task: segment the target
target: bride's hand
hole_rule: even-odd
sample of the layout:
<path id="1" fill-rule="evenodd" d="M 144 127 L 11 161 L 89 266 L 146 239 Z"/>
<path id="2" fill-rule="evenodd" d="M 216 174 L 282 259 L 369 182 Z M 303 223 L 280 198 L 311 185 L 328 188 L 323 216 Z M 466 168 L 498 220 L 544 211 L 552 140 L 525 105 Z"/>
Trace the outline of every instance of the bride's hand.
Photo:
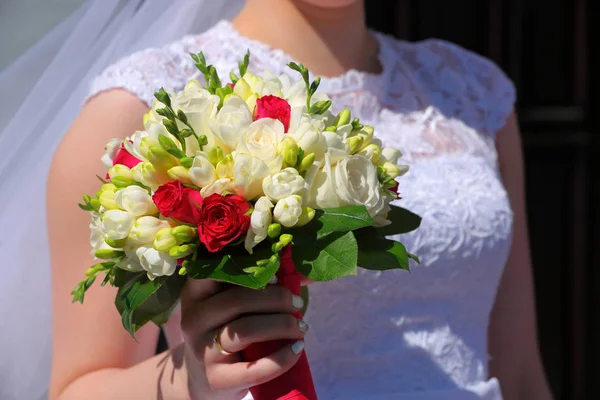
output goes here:
<path id="1" fill-rule="evenodd" d="M 185 357 L 190 392 L 193 398 L 212 399 L 240 399 L 245 396 L 249 388 L 269 381 L 288 371 L 298 361 L 304 343 L 296 340 L 293 345 L 284 347 L 267 357 L 251 363 L 243 361 L 238 353 L 253 343 L 282 339 L 300 340 L 308 329 L 306 324 L 291 315 L 303 307 L 302 298 L 295 296 L 284 287 L 272 285 L 261 291 L 247 289 L 239 287 L 226 287 L 213 281 L 189 279 L 181 295 L 182 321 L 181 325 L 185 343 Z"/>

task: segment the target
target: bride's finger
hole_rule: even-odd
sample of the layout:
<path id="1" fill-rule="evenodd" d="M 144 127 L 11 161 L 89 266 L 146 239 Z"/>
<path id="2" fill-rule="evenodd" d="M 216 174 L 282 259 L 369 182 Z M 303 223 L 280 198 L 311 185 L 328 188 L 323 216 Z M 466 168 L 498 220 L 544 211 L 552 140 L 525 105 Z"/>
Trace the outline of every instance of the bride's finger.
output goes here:
<path id="1" fill-rule="evenodd" d="M 207 372 L 208 381 L 215 390 L 242 390 L 268 382 L 278 377 L 291 369 L 298 361 L 304 347 L 304 341 L 298 341 L 288 346 L 285 346 L 269 356 L 260 359 L 254 362 L 240 362 L 233 364 L 216 364 L 211 368 Z"/>
<path id="2" fill-rule="evenodd" d="M 308 324 L 303 321 L 298 319 L 291 315 L 279 314 L 274 314 L 270 315 L 258 315 L 243 317 L 236 320 L 224 326 L 224 328 L 218 332 L 218 341 L 225 352 L 235 353 L 241 351 L 253 343 L 263 342 L 281 339 L 289 339 L 291 340 L 300 339 L 305 335 L 309 328 Z"/>

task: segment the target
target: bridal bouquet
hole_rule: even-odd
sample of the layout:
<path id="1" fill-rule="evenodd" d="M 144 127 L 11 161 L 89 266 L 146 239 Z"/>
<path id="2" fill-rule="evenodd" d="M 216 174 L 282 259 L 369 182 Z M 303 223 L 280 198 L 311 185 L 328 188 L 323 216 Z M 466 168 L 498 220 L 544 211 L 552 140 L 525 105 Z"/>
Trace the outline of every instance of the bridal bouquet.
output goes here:
<path id="1" fill-rule="evenodd" d="M 191 57 L 205 78 L 205 87 L 193 79 L 181 92 L 158 91 L 151 111 L 144 118 L 145 129 L 123 140 L 115 139 L 108 143 L 102 160 L 108 169 L 95 196 L 83 195 L 82 209 L 91 213 L 91 253 L 99 262 L 87 270 L 85 279 L 73 290 L 74 301 L 80 301 L 99 275 L 104 275 L 103 283 L 119 287 L 115 302 L 125 329 L 132 335 L 146 323 L 164 324 L 173 312 L 186 279 L 210 279 L 260 290 L 277 276 L 279 284 L 287 285 L 294 294 L 300 294 L 300 276 L 316 281 L 327 281 L 357 274 L 357 267 L 376 270 L 409 269 L 409 259 L 419 260 L 400 243 L 385 237 L 418 229 L 421 218 L 407 210 L 389 205 L 397 197 L 397 178 L 409 169 L 398 165 L 401 151 L 380 145 L 371 126 L 364 125 L 346 109 L 335 115 L 330 110 L 332 102 L 318 91 L 320 78 L 311 81 L 306 67 L 292 62 L 288 67 L 299 74 L 298 81 L 287 75 L 277 77 L 267 72 L 260 77 L 248 72 L 249 54 L 239 63 L 239 75 L 230 74 L 230 83 L 223 84 L 215 68 L 200 53 Z M 305 353 L 293 370 L 276 380 L 251 389 L 255 399 L 293 398 L 316 398 Z M 275 342 L 254 345 L 243 353 L 249 361 L 261 358 L 283 344 Z"/>

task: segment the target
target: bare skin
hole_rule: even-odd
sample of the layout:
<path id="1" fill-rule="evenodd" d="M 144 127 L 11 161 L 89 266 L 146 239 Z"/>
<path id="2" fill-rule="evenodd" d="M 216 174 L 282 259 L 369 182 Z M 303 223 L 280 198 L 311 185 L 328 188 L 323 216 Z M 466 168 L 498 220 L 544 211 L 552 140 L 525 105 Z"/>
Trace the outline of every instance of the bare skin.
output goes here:
<path id="1" fill-rule="evenodd" d="M 291 368 L 298 358 L 289 346 L 251 366 L 240 362 L 236 355 L 226 356 L 213 347 L 212 337 L 216 329 L 225 325 L 221 340 L 224 350 L 234 352 L 253 342 L 277 338 L 298 339 L 303 336 L 299 323 L 288 315 L 296 310 L 290 293 L 280 288 L 270 288 L 263 292 L 224 290 L 212 282 L 191 282 L 185 287 L 182 299 L 182 330 L 186 339 L 183 344 L 162 354 L 153 355 L 159 330 L 153 326 L 146 326 L 136 336 L 138 344 L 123 330 L 120 319 L 114 308 L 114 290 L 107 288 L 93 287 L 86 296 L 85 307 L 71 305 L 70 291 L 81 278 L 82 266 L 93 263 L 89 251 L 89 218 L 74 206 L 83 194 L 97 191 L 97 181 L 88 178 L 104 170 L 99 159 L 104 145 L 112 137 L 125 137 L 142 127 L 142 117 L 148 108 L 133 95 L 122 90 L 113 90 L 98 95 L 87 103 L 65 136 L 55 156 L 50 172 L 48 190 L 48 218 L 53 274 L 54 354 L 50 399 L 115 399 L 240 399 L 249 387 L 274 378 Z M 550 399 L 537 348 L 530 260 L 524 207 L 522 159 L 518 128 L 515 117 L 511 117 L 502 131 L 498 133 L 498 148 L 502 173 L 515 212 L 514 243 L 499 290 L 490 325 L 491 374 L 499 378 L 506 399 Z M 251 0 L 233 23 L 242 34 L 282 49 L 321 76 L 339 75 L 349 69 L 376 72 L 381 68 L 376 61 L 377 47 L 365 26 L 362 0 Z M 269 312 L 268 321 L 240 319 L 241 314 Z M 265 10 L 269 10 L 271 24 L 256 24 L 256 16 Z M 283 26 L 287 35 L 276 34 Z"/>

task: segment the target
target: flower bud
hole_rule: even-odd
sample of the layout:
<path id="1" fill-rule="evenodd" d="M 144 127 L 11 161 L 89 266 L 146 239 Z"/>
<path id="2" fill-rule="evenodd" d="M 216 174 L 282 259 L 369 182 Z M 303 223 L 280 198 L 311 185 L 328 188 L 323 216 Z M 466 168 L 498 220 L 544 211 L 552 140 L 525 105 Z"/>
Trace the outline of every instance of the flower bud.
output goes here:
<path id="1" fill-rule="evenodd" d="M 271 248 L 273 253 L 279 253 L 285 246 L 283 243 L 279 242 L 272 244 L 272 248 Z"/>
<path id="2" fill-rule="evenodd" d="M 279 239 L 279 243 L 281 243 L 285 246 L 286 246 L 291 243 L 293 239 L 293 235 L 289 234 L 282 234 Z"/>
<path id="3" fill-rule="evenodd" d="M 274 224 L 269 225 L 267 233 L 269 238 L 273 239 L 278 238 L 281 233 L 282 228 L 281 224 L 277 223 L 272 223 Z"/>
<path id="4" fill-rule="evenodd" d="M 230 178 L 234 176 L 234 159 L 232 154 L 229 154 L 223 158 L 217 163 L 216 168 L 216 172 L 218 179 Z"/>
<path id="5" fill-rule="evenodd" d="M 123 187 L 131 185 L 133 183 L 133 179 L 130 168 L 120 164 L 117 164 L 109 169 L 108 173 L 111 180 L 115 187 Z"/>
<path id="6" fill-rule="evenodd" d="M 94 255 L 96 258 L 101 259 L 107 260 L 114 259 L 124 256 L 124 252 L 122 251 L 107 249 L 100 249 L 95 252 Z"/>
<path id="7" fill-rule="evenodd" d="M 305 225 L 312 221 L 315 216 L 316 213 L 314 209 L 309 207 L 304 207 L 296 225 L 296 227 L 304 226 Z"/>
<path id="8" fill-rule="evenodd" d="M 217 146 L 213 146 L 209 151 L 208 154 L 208 158 L 211 163 L 216 166 L 224 157 L 224 153 L 221 147 Z"/>
<path id="9" fill-rule="evenodd" d="M 286 137 L 278 146 L 278 150 L 279 154 L 283 155 L 285 163 L 289 166 L 296 166 L 297 162 L 299 147 L 294 139 L 290 137 Z"/>
<path id="10" fill-rule="evenodd" d="M 298 171 L 302 173 L 307 171 L 311 168 L 314 163 L 315 159 L 315 153 L 310 153 L 303 158 L 298 169 Z"/>
<path id="11" fill-rule="evenodd" d="M 336 118 L 335 123 L 336 127 L 339 127 L 350 123 L 351 117 L 351 113 L 349 109 L 343 109 L 338 115 Z"/>
<path id="12" fill-rule="evenodd" d="M 361 137 L 363 140 L 363 146 L 361 149 L 369 145 L 374 136 L 374 129 L 373 127 L 368 125 L 364 125 L 360 132 L 359 131 L 358 137 Z"/>
<path id="13" fill-rule="evenodd" d="M 151 145 L 148 150 L 147 157 L 148 159 L 157 170 L 163 170 L 165 171 L 177 165 L 175 160 L 169 153 L 159 146 Z"/>
<path id="14" fill-rule="evenodd" d="M 243 78 L 241 78 L 235 84 L 233 92 L 244 100 L 246 101 L 253 93 L 251 88 L 247 81 Z"/>
<path id="15" fill-rule="evenodd" d="M 171 248 L 178 245 L 176 238 L 171 234 L 171 228 L 166 228 L 159 230 L 154 241 L 153 246 L 156 250 L 164 252 L 168 252 Z"/>
<path id="16" fill-rule="evenodd" d="M 186 257 L 190 255 L 194 252 L 196 247 L 195 245 L 185 244 L 186 245 L 176 246 L 172 247 L 169 251 L 169 255 L 174 258 L 178 259 Z"/>
<path id="17" fill-rule="evenodd" d="M 403 175 L 409 170 L 408 166 L 398 166 L 389 162 L 385 162 L 382 166 L 382 167 L 385 171 L 386 175 L 392 179 L 394 179 L 399 176 Z"/>
<path id="18" fill-rule="evenodd" d="M 116 240 L 108 239 L 110 238 L 105 238 L 105 242 L 111 247 L 117 249 L 123 248 L 125 246 L 127 239 L 125 238 Z"/>
<path id="19" fill-rule="evenodd" d="M 275 255 L 271 256 L 269 260 L 271 263 L 275 263 L 279 261 L 279 255 L 277 254 L 273 254 Z"/>
<path id="20" fill-rule="evenodd" d="M 378 145 L 374 144 L 370 144 L 363 149 L 358 153 L 370 159 L 374 164 L 376 164 L 381 154 L 381 149 Z"/>
<path id="21" fill-rule="evenodd" d="M 182 166 L 175 166 L 167 171 L 168 176 L 173 179 L 181 182 L 184 184 L 191 184 L 192 182 L 190 178 L 188 169 Z"/>
<path id="22" fill-rule="evenodd" d="M 356 136 L 349 138 L 346 143 L 349 149 L 349 154 L 353 154 L 357 153 L 360 149 L 362 145 L 363 141 L 363 138 L 359 136 Z"/>
<path id="23" fill-rule="evenodd" d="M 197 233 L 195 229 L 189 226 L 181 225 L 171 229 L 170 234 L 174 236 L 178 243 L 183 243 L 191 241 L 195 238 Z"/>
<path id="24" fill-rule="evenodd" d="M 134 180 L 140 182 L 155 191 L 159 186 L 168 182 L 172 179 L 165 171 L 158 170 L 149 162 L 142 162 L 137 165 L 131 170 L 134 177 Z"/>

